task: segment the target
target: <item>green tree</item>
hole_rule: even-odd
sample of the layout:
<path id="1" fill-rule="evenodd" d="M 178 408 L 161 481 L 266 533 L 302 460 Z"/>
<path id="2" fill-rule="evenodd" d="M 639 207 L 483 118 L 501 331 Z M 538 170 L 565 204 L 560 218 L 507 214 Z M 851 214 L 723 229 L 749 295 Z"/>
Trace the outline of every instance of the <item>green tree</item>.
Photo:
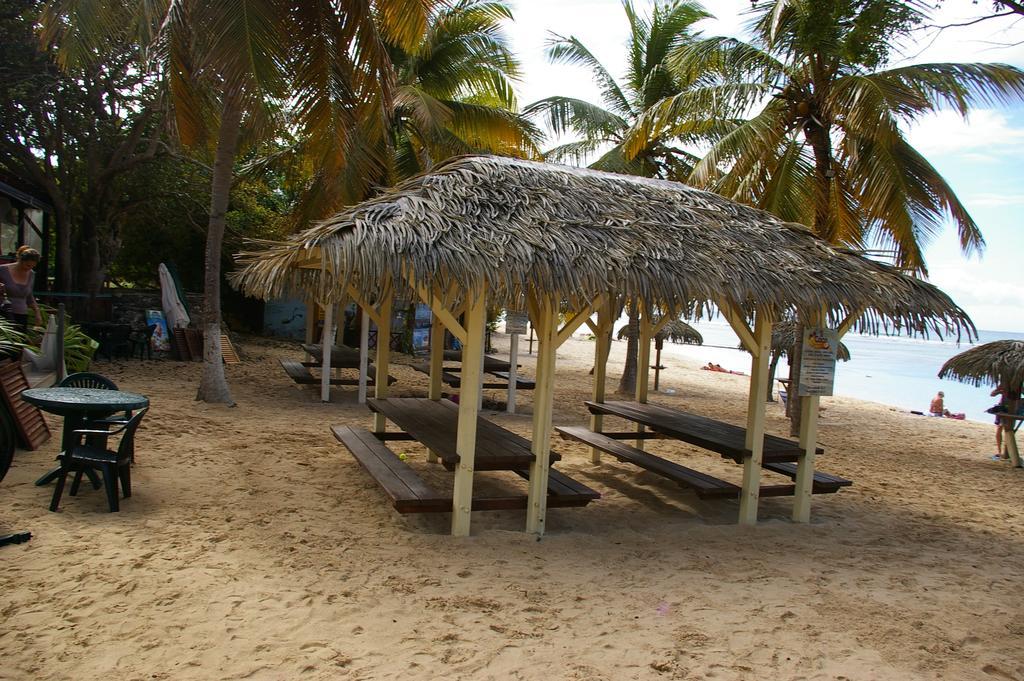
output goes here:
<path id="1" fill-rule="evenodd" d="M 386 127 L 383 132 L 368 119 L 357 120 L 351 134 L 353 154 L 340 172 L 341 181 L 325 187 L 318 171 L 299 181 L 312 189 L 302 195 L 294 219 L 300 225 L 366 198 L 377 187 L 390 185 L 419 173 L 452 156 L 473 153 L 488 153 L 521 157 L 538 156 L 537 143 L 542 135 L 530 121 L 518 114 L 513 84 L 520 76 L 520 66 L 509 46 L 500 22 L 513 19 L 506 3 L 492 0 L 461 0 L 437 5 L 428 16 L 426 32 L 414 46 L 403 46 L 386 40 L 386 48 L 395 71 L 394 107 L 386 114 Z M 375 174 L 367 173 L 362 157 L 367 154 L 386 160 Z M 301 176 L 304 167 L 285 155 L 275 160 Z M 294 147 L 301 152 L 310 142 L 302 139 Z"/>
<path id="2" fill-rule="evenodd" d="M 186 147 L 212 149 L 213 167 L 205 259 L 204 296 L 204 367 L 196 399 L 233 404 L 224 373 L 219 341 L 221 330 L 221 253 L 234 163 L 240 145 L 269 137 L 283 123 L 279 108 L 286 100 L 294 107 L 295 119 L 310 141 L 307 149 L 328 182 L 343 165 L 353 166 L 352 130 L 355 120 L 372 127 L 380 117 L 371 114 L 391 108 L 394 77 L 384 44 L 384 37 L 399 45 L 414 46 L 424 31 L 429 0 L 348 0 L 287 3 L 280 0 L 188 1 L 127 1 L 98 4 L 81 0 L 54 1 L 48 4 L 42 18 L 44 40 L 58 45 L 62 65 L 100 61 L 113 44 L 134 43 L 167 80 L 178 135 Z M 371 173 L 386 160 L 362 153 L 358 165 Z"/>
<path id="3" fill-rule="evenodd" d="M 922 248 L 950 219 L 958 230 L 962 250 L 969 254 L 985 246 L 979 227 L 942 176 L 906 139 L 906 125 L 946 107 L 966 116 L 973 107 L 1019 101 L 1024 94 L 1024 72 L 1009 65 L 941 63 L 889 66 L 894 46 L 927 19 L 925 3 L 893 0 L 774 0 L 753 3 L 750 42 L 716 36 L 682 46 L 668 60 L 678 78 L 699 80 L 699 86 L 652 107 L 627 143 L 629 153 L 641 154 L 647 129 L 672 131 L 694 116 L 718 117 L 728 126 L 690 175 L 691 182 L 805 225 L 832 243 L 853 247 L 891 249 L 896 264 L 912 272 L 927 273 Z M 792 365 L 799 372 L 799 345 Z"/>
<path id="4" fill-rule="evenodd" d="M 887 67 L 894 46 L 926 18 L 921 3 L 892 0 L 779 0 L 757 3 L 752 10 L 752 41 L 718 37 L 703 39 L 678 49 L 669 61 L 680 78 L 700 78 L 702 86 L 662 101 L 643 120 L 655 129 L 673 130 L 685 116 L 702 115 L 729 121 L 730 126 L 695 167 L 689 181 L 741 201 L 767 209 L 785 219 L 805 224 L 836 245 L 892 249 L 897 265 L 919 273 L 927 272 L 921 248 L 951 219 L 956 226 L 964 253 L 983 249 L 984 241 L 977 225 L 942 176 L 906 139 L 906 125 L 946 107 L 966 116 L 973 107 L 1019 101 L 1024 94 L 1024 71 L 1004 64 L 922 64 Z M 631 153 L 642 149 L 643 131 L 639 125 L 629 146 Z"/>
<path id="5" fill-rule="evenodd" d="M 43 189 L 54 209 L 56 239 L 57 285 L 60 290 L 98 291 L 118 250 L 124 218 L 129 211 L 154 203 L 155 191 L 133 184 L 132 177 L 167 155 L 165 139 L 167 111 L 159 80 L 135 67 L 137 52 L 129 45 L 112 45 L 102 62 L 81 63 L 62 71 L 55 62 L 55 51 L 40 43 L 34 29 L 43 4 L 37 0 L 8 0 L 0 17 L 0 65 L 0 170 L 27 179 Z"/>
<path id="6" fill-rule="evenodd" d="M 601 154 L 589 167 L 600 170 L 645 177 L 680 180 L 688 176 L 698 158 L 683 148 L 708 132 L 704 126 L 651 129 L 628 138 L 648 110 L 659 102 L 680 95 L 692 85 L 689 78 L 681 78 L 669 69 L 666 59 L 694 41 L 693 25 L 710 16 L 697 1 L 656 1 L 649 16 L 639 15 L 630 0 L 623 3 L 630 31 L 626 46 L 628 60 L 625 76 L 621 84 L 578 38 L 555 35 L 549 42 L 548 57 L 552 62 L 579 65 L 589 68 L 602 93 L 603 106 L 564 96 L 549 97 L 529 105 L 523 113 L 541 118 L 556 135 L 570 134 L 577 138 L 545 152 L 545 159 L 582 164 L 597 154 Z M 637 369 L 638 318 L 636 309 L 631 305 L 626 363 L 619 387 L 620 392 L 632 392 L 635 388 Z M 627 157 L 625 144 L 629 138 L 636 145 Z"/>

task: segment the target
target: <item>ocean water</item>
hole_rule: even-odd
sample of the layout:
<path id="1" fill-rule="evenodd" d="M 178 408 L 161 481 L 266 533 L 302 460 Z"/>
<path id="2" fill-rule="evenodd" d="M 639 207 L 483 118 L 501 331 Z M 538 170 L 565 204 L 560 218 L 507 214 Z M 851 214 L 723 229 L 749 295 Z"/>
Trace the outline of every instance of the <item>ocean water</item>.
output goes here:
<path id="1" fill-rule="evenodd" d="M 838 362 L 834 394 L 882 403 L 907 410 L 927 412 L 930 401 L 940 389 L 945 393 L 945 406 L 952 412 L 964 412 L 967 419 L 992 423 L 994 418 L 984 411 L 999 400 L 990 396 L 993 386 L 977 387 L 937 377 L 938 371 L 949 358 L 977 344 L 1003 339 L 1024 340 L 1024 334 L 992 331 L 979 331 L 980 339 L 973 344 L 945 340 L 848 334 L 842 339 L 851 352 L 850 362 Z M 715 362 L 727 369 L 750 373 L 750 355 L 738 349 L 739 341 L 727 323 L 719 321 L 690 323 L 704 335 L 705 346 L 689 346 L 666 343 L 663 350 L 663 363 L 672 356 L 686 357 L 703 363 Z M 789 370 L 786 360 L 782 359 L 777 370 L 777 378 L 787 378 Z"/>

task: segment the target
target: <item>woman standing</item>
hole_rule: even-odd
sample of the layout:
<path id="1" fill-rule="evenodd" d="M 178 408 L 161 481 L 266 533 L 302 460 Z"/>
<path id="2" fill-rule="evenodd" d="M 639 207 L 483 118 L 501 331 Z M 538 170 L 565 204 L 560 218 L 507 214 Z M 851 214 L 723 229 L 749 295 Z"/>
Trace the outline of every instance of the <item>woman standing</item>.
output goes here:
<path id="1" fill-rule="evenodd" d="M 23 330 L 27 330 L 29 307 L 34 310 L 36 324 L 42 324 L 42 319 L 40 311 L 33 294 L 35 274 L 34 269 L 40 259 L 40 253 L 27 245 L 18 248 L 16 262 L 0 267 L 0 283 L 12 305 L 11 310 L 13 320 Z"/>

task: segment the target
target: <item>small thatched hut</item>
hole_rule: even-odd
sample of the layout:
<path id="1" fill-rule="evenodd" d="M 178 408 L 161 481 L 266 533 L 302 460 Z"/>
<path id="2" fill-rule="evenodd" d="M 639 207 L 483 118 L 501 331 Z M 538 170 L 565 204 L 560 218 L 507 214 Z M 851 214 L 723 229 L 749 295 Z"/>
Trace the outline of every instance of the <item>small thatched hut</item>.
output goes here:
<path id="1" fill-rule="evenodd" d="M 951 358 L 943 365 L 938 374 L 939 378 L 948 378 L 977 386 L 987 384 L 1001 389 L 1005 413 L 1011 416 L 1000 418 L 1001 443 L 1006 449 L 1015 467 L 1022 465 L 1015 437 L 1015 426 L 1019 426 L 1020 421 L 1012 417 L 1018 415 L 1024 390 L 1024 340 L 1000 340 L 974 347 Z"/>
<path id="2" fill-rule="evenodd" d="M 444 163 L 281 243 L 264 244 L 262 251 L 241 254 L 234 281 L 251 296 L 274 297 L 289 289 L 302 289 L 324 304 L 349 295 L 376 318 L 385 338 L 395 291 L 411 290 L 433 308 L 437 330 L 444 324 L 464 345 L 452 526 L 454 534 L 469 534 L 479 377 L 473 366 L 482 353 L 485 303 L 518 308 L 524 300 L 539 339 L 527 531 L 543 534 L 547 497 L 555 349 L 584 322 L 591 325 L 598 337 L 594 400 L 604 401 L 604 349 L 612 334 L 613 312 L 624 297 L 641 310 L 641 368 L 649 365 L 650 340 L 660 329 L 650 316 L 657 307 L 669 321 L 684 311 L 721 309 L 753 356 L 752 380 L 739 522 L 756 523 L 764 429 L 764 390 L 773 321 L 790 311 L 813 323 L 868 330 L 896 327 L 924 333 L 972 334 L 973 327 L 966 314 L 936 287 L 824 242 L 799 225 L 785 224 L 767 213 L 680 184 L 497 157 L 462 157 Z M 793 518 L 808 520 L 817 422 L 810 416 L 805 420 Z M 377 349 L 376 398 L 387 397 L 387 343 Z M 440 398 L 440 350 L 429 396 Z M 635 400 L 647 402 L 647 372 L 641 372 Z M 559 329 L 558 312 L 565 304 L 579 312 Z M 382 434 L 386 423 L 379 413 L 374 429 Z M 805 408 L 816 418 L 816 397 Z"/>

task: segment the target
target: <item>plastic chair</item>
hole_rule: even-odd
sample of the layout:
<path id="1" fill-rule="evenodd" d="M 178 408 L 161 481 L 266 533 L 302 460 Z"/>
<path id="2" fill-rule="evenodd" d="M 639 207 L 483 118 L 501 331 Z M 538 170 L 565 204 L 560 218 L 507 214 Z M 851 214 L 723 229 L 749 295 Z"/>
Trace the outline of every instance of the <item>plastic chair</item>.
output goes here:
<path id="1" fill-rule="evenodd" d="M 152 324 L 147 326 L 145 330 L 140 329 L 132 332 L 130 338 L 132 348 L 130 353 L 134 359 L 137 349 L 140 361 L 146 358 L 152 359 L 152 344 L 151 340 L 157 328 L 156 324 Z"/>
<path id="2" fill-rule="evenodd" d="M 88 388 L 99 389 L 118 390 L 117 385 L 111 379 L 99 374 L 88 372 L 78 372 L 67 376 L 56 385 L 58 387 Z"/>
<path id="3" fill-rule="evenodd" d="M 135 413 L 131 418 L 119 428 L 111 431 L 79 430 L 74 432 L 83 435 L 101 435 L 105 437 L 122 433 L 117 451 L 88 444 L 77 445 L 59 455 L 57 459 L 62 464 L 50 506 L 50 511 L 57 511 L 68 474 L 74 472 L 75 476 L 70 489 L 70 496 L 76 496 L 84 473 L 88 470 L 99 470 L 102 474 L 110 512 L 119 512 L 118 481 L 124 498 L 131 497 L 131 481 L 130 470 L 131 456 L 134 450 L 134 439 L 137 429 L 148 409 L 144 408 Z"/>
<path id="4" fill-rule="evenodd" d="M 116 383 L 103 375 L 89 372 L 79 372 L 70 374 L 57 384 L 57 387 L 86 388 L 112 390 L 118 390 Z M 132 416 L 131 411 L 126 411 L 121 414 L 114 412 L 97 415 L 87 421 L 86 427 L 99 431 L 112 425 L 120 425 L 126 423 Z M 106 438 L 97 435 L 87 436 L 87 444 L 99 447 L 106 447 Z M 134 463 L 134 453 L 131 458 Z"/>

